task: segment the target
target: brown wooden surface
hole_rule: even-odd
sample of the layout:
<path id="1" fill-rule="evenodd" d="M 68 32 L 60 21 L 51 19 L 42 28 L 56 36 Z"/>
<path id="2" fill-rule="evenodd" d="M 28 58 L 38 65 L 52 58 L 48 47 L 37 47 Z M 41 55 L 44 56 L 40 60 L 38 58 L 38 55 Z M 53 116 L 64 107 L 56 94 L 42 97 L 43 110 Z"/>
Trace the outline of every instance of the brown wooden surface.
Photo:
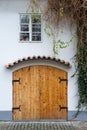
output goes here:
<path id="1" fill-rule="evenodd" d="M 67 85 L 66 81 L 61 81 L 60 83 L 60 78 L 65 79 L 67 79 L 67 73 L 64 71 L 57 68 L 52 67 L 48 66 L 32 66 L 28 67 L 25 67 L 15 71 L 14 73 L 13 71 L 13 80 L 18 80 L 20 77 L 20 82 L 13 82 L 13 108 L 21 106 L 20 107 L 20 109 L 13 109 L 13 120 L 20 120 L 39 119 L 67 119 L 67 110 L 65 109 L 61 109 L 60 111 L 60 106 L 63 107 L 67 107 Z"/>

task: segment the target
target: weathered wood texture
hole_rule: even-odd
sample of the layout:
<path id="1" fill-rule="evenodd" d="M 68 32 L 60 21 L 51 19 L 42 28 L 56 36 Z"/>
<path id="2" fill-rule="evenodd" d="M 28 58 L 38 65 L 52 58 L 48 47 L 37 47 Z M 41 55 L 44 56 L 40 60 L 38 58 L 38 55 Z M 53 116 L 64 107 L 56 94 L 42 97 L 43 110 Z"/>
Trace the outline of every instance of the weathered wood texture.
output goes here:
<path id="1" fill-rule="evenodd" d="M 15 71 L 14 73 L 13 71 L 13 120 L 20 120 L 39 119 L 67 119 L 67 108 L 66 110 L 67 104 L 67 83 L 65 80 L 63 81 L 59 79 L 67 79 L 67 73 L 64 71 L 53 67 L 47 66 L 31 66 L 29 67 L 25 67 Z"/>

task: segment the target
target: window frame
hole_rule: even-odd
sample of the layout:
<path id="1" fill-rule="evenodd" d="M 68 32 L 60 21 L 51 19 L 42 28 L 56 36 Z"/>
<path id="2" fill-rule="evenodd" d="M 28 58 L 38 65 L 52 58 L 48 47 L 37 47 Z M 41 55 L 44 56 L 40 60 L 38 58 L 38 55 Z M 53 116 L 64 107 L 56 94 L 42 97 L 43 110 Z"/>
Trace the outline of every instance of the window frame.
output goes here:
<path id="1" fill-rule="evenodd" d="M 42 42 L 42 17 L 41 13 L 19 13 L 19 42 L 22 43 L 41 43 Z M 32 38 L 32 16 L 35 15 L 39 16 L 40 14 L 41 18 L 41 22 L 37 25 L 40 25 L 41 27 L 41 31 L 38 33 L 41 33 L 40 37 L 41 35 L 41 40 L 40 41 L 36 40 L 38 41 L 33 41 Z M 21 33 L 22 35 L 23 31 L 21 31 L 21 24 L 22 26 L 20 19 L 21 19 L 21 15 L 28 15 L 29 17 L 29 25 L 28 23 L 29 27 L 29 31 L 24 31 L 24 33 L 29 33 L 29 38 L 30 36 L 29 40 L 24 40 L 26 41 L 22 40 L 21 39 Z M 27 25 L 26 23 L 25 25 Z M 35 33 L 36 33 L 36 32 L 35 31 Z"/>

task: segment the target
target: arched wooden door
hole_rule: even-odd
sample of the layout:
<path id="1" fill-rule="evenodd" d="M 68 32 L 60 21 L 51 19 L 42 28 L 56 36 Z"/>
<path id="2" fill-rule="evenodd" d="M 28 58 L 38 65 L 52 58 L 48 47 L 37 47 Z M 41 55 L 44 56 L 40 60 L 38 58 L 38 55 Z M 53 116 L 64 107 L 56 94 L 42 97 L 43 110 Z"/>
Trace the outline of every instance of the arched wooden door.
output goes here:
<path id="1" fill-rule="evenodd" d="M 48 66 L 31 66 L 29 67 L 25 67 L 20 69 L 13 72 L 13 105 L 12 112 L 13 120 L 23 120 L 40 119 L 67 119 L 67 73 L 64 71 L 57 68 L 52 67 Z"/>

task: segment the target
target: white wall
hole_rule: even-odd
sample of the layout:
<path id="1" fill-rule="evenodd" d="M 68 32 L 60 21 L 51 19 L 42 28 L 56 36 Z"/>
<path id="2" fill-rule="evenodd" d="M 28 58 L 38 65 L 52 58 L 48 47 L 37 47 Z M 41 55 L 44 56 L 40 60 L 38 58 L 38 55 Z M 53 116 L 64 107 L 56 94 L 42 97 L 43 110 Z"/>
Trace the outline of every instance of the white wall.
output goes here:
<path id="1" fill-rule="evenodd" d="M 9 64 L 8 63 L 18 59 L 19 58 L 21 58 L 29 56 L 34 56 L 32 55 L 39 56 L 37 55 L 44 56 L 42 55 L 49 56 L 54 56 L 52 49 L 53 46 L 50 38 L 47 37 L 44 31 L 42 32 L 43 34 L 43 39 L 41 43 L 20 43 L 19 40 L 19 13 L 25 13 L 28 7 L 28 4 L 29 0 L 0 0 L 0 58 L 1 56 L 0 63 L 0 110 L 11 110 L 12 108 L 12 71 L 15 71 L 11 69 L 8 70 L 5 68 L 5 64 Z M 68 69 L 59 65 L 54 65 L 65 70 L 68 72 L 68 106 L 69 110 L 75 110 L 76 108 L 78 96 L 77 98 L 77 89 L 76 78 L 71 78 L 72 75 L 75 71 L 73 61 L 70 59 L 75 55 L 76 51 L 76 38 L 74 38 L 72 42 L 66 49 L 61 49 L 59 55 L 55 56 L 63 60 L 68 61 L 72 64 L 72 68 L 70 69 Z M 59 33 L 58 37 L 64 41 L 69 41 L 72 36 L 72 34 L 68 25 L 69 24 L 65 24 L 65 25 L 63 28 L 64 33 Z M 75 28 L 72 30 L 76 31 Z"/>

